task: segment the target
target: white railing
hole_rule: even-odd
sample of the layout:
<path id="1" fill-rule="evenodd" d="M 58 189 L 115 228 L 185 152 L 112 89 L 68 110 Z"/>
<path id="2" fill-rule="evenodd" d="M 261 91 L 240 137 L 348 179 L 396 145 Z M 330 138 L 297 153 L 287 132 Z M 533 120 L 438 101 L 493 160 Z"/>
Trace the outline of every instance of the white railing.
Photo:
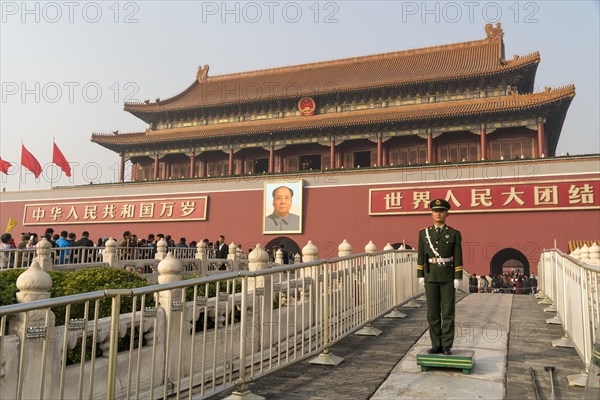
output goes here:
<path id="1" fill-rule="evenodd" d="M 68 247 L 66 248 L 50 248 L 45 258 L 48 262 L 43 267 L 58 270 L 74 270 L 107 266 L 116 267 L 122 267 L 140 273 L 152 273 L 161 259 L 155 259 L 156 253 L 154 249 L 146 247 L 127 248 L 121 247 L 115 247 L 115 258 L 106 259 L 107 251 L 106 247 Z M 215 274 L 226 270 L 247 269 L 247 255 L 238 254 L 232 259 L 198 258 L 197 248 L 174 248 L 165 249 L 184 263 L 185 270 L 189 272 L 196 272 L 204 274 Z M 0 272 L 13 269 L 24 269 L 29 267 L 33 260 L 38 259 L 39 249 L 20 249 L 0 250 Z"/>
<path id="2" fill-rule="evenodd" d="M 52 265 L 60 266 L 61 265 L 76 264 L 95 263 L 102 262 L 103 247 L 70 247 L 66 248 L 51 248 L 50 255 L 52 261 Z M 0 270 L 5 269 L 27 268 L 30 265 L 36 254 L 36 248 L 18 249 L 0 250 Z"/>
<path id="3" fill-rule="evenodd" d="M 586 374 L 589 370 L 594 341 L 598 339 L 595 335 L 600 326 L 600 267 L 586 264 L 556 249 L 542 252 L 538 267 L 540 287 L 544 294 L 552 301 L 566 335 L 572 342 L 575 349 L 585 364 Z"/>
<path id="4" fill-rule="evenodd" d="M 0 392 L 3 398 L 166 398 L 173 395 L 190 398 L 205 398 L 246 382 L 322 352 L 328 352 L 329 346 L 395 308 L 423 293 L 416 281 L 416 253 L 412 251 L 387 251 L 354 255 L 335 259 L 248 271 L 225 272 L 218 275 L 128 290 L 111 290 L 0 307 Z"/>

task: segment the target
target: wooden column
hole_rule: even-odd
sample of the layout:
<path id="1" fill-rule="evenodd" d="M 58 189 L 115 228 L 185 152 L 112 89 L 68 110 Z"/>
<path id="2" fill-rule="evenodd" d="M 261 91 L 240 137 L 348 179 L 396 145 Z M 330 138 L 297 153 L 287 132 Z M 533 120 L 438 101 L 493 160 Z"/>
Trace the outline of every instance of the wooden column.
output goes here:
<path id="1" fill-rule="evenodd" d="M 165 161 L 165 175 L 164 179 L 170 179 L 170 178 L 172 175 L 172 168 L 171 161 L 167 161 L 169 160 Z"/>
<path id="2" fill-rule="evenodd" d="M 189 177 L 192 178 L 194 177 L 195 167 L 195 151 L 192 151 L 192 152 L 190 156 L 190 168 Z"/>
<path id="3" fill-rule="evenodd" d="M 120 182 L 124 182 L 125 172 L 125 155 L 123 154 L 121 154 L 120 167 L 119 180 Z"/>
<path id="4" fill-rule="evenodd" d="M 433 140 L 432 135 L 433 134 L 429 133 L 427 135 L 427 161 L 428 163 L 432 163 L 434 162 L 433 153 Z"/>
<path id="5" fill-rule="evenodd" d="M 329 169 L 334 169 L 335 167 L 335 140 L 336 139 L 332 138 L 330 144 L 330 158 Z"/>
<path id="6" fill-rule="evenodd" d="M 269 149 L 269 160 L 268 171 L 269 173 L 273 173 L 274 171 L 274 147 L 272 144 Z"/>
<path id="7" fill-rule="evenodd" d="M 547 152 L 546 146 L 545 145 L 546 141 L 543 122 L 539 121 L 538 124 L 538 135 L 537 139 L 538 149 L 538 157 L 541 159 L 542 155 L 547 156 L 546 152 Z"/>
<path id="8" fill-rule="evenodd" d="M 383 155 L 382 164 L 383 166 L 387 166 L 389 163 L 389 150 L 388 146 L 384 144 L 383 147 Z"/>
<path id="9" fill-rule="evenodd" d="M 200 177 L 206 177 L 206 161 L 202 158 L 200 158 Z"/>
<path id="10" fill-rule="evenodd" d="M 157 154 L 154 159 L 154 179 L 157 180 L 159 179 L 159 155 Z"/>
<path id="11" fill-rule="evenodd" d="M 241 175 L 242 175 L 245 173 L 244 171 L 245 157 L 241 156 L 243 157 L 239 157 L 238 167 L 236 169 L 236 174 Z"/>
<path id="12" fill-rule="evenodd" d="M 132 182 L 137 181 L 137 176 L 138 168 L 139 170 L 138 164 L 132 162 L 131 179 Z"/>
<path id="13" fill-rule="evenodd" d="M 381 166 L 382 164 L 382 160 L 383 156 L 382 151 L 383 153 L 383 144 L 381 135 L 378 135 L 377 140 L 377 166 Z"/>
<path id="14" fill-rule="evenodd" d="M 228 171 L 228 175 L 233 175 L 233 150 L 231 147 L 229 150 Z"/>
<path id="15" fill-rule="evenodd" d="M 481 159 L 483 160 L 487 160 L 488 158 L 487 141 L 486 134 L 487 136 L 486 128 L 481 128 L 480 139 L 480 149 Z"/>

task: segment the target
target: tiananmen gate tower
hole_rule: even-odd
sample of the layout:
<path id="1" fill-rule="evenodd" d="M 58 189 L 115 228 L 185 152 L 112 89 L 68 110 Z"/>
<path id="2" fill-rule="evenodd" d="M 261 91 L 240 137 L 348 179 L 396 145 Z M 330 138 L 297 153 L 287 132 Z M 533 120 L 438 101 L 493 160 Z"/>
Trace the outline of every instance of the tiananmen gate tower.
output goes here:
<path id="1" fill-rule="evenodd" d="M 78 232 L 88 230 L 92 237 L 107 236 L 119 237 L 127 229 L 141 237 L 158 232 L 197 241 L 223 234 L 246 250 L 258 242 L 270 245 L 286 242 L 287 248 L 297 250 L 311 240 L 320 248 L 319 258 L 336 257 L 338 245 L 346 238 L 359 253 L 371 239 L 381 250 L 386 243 L 416 245 L 418 229 L 430 223 L 428 203 L 433 198 L 445 198 L 452 206 L 448 223 L 462 232 L 466 269 L 477 274 L 501 273 L 503 269 L 513 268 L 535 273 L 540 250 L 557 246 L 567 252 L 570 240 L 598 240 L 600 221 L 600 159 L 599 155 L 557 156 L 556 150 L 567 111 L 576 92 L 573 85 L 533 92 L 540 53 L 506 56 L 501 25 L 486 25 L 484 39 L 451 44 L 300 65 L 212 76 L 207 65 L 200 67 L 190 86 L 172 98 L 124 104 L 124 110 L 147 123 L 146 131 L 130 133 L 93 133 L 91 140 L 121 156 L 120 183 L 3 193 L 0 224 L 5 224 L 12 215 L 25 231 L 43 231 L 47 226 Z M 268 225 L 275 189 L 285 186 L 293 190 L 292 212 L 299 217 L 298 226 Z M 131 181 L 125 181 L 125 162 L 132 164 Z"/>

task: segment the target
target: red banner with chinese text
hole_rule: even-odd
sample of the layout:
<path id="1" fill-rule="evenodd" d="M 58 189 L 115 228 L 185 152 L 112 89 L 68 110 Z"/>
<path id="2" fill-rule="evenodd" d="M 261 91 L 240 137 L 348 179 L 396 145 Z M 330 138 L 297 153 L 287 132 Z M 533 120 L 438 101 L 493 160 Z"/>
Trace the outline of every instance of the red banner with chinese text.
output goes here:
<path id="1" fill-rule="evenodd" d="M 369 190 L 369 215 L 384 215 L 425 214 L 430 212 L 429 203 L 432 199 L 441 198 L 447 200 L 451 206 L 452 213 L 540 211 L 549 210 L 594 209 L 600 208 L 600 182 L 596 180 L 579 180 L 566 180 L 516 184 L 504 183 L 456 185 L 452 186 L 402 187 L 374 189 Z"/>
<path id="2" fill-rule="evenodd" d="M 208 196 L 203 196 L 196 197 L 176 198 L 162 198 L 131 200 L 111 200 L 62 203 L 58 202 L 39 204 L 26 204 L 24 208 L 23 225 L 32 225 L 71 224 L 146 222 L 197 221 L 206 219 Z"/>

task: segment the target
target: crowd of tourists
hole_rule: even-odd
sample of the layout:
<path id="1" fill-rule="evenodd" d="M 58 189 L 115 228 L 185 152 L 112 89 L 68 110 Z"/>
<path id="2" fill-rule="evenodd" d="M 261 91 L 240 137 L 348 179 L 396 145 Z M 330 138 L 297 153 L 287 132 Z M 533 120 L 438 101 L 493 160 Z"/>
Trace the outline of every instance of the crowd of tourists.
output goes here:
<path id="1" fill-rule="evenodd" d="M 478 277 L 476 274 L 472 274 L 469 278 L 469 293 L 496 293 L 529 294 L 533 294 L 537 293 L 538 282 L 536 278 L 533 274 L 527 275 L 513 271 L 497 275 L 482 275 Z"/>

